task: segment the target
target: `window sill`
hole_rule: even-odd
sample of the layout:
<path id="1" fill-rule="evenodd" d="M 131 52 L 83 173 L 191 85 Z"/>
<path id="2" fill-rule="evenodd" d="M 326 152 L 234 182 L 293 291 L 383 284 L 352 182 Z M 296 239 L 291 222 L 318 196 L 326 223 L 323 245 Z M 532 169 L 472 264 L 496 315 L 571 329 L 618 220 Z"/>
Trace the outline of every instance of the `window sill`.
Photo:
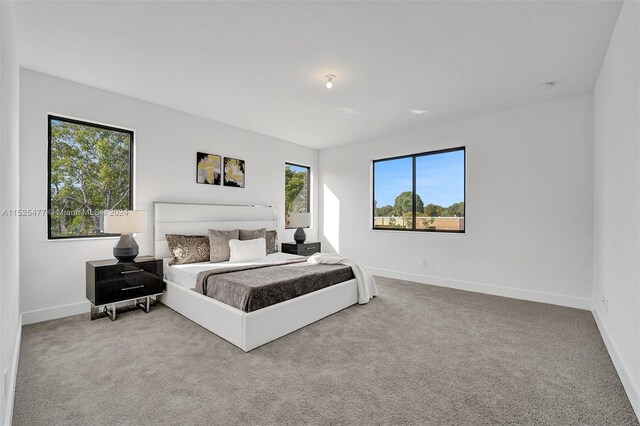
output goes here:
<path id="1" fill-rule="evenodd" d="M 370 228 L 370 232 L 381 232 L 385 233 L 388 232 L 397 233 L 397 232 L 401 233 L 424 234 L 465 234 L 466 230 L 459 231 L 453 230 L 420 230 L 398 229 L 382 229 Z"/>
<path id="2" fill-rule="evenodd" d="M 65 238 L 47 239 L 48 242 L 56 242 L 77 241 L 85 241 L 106 240 L 111 240 L 118 239 L 121 237 L 119 236 L 105 236 L 103 237 L 81 237 Z"/>

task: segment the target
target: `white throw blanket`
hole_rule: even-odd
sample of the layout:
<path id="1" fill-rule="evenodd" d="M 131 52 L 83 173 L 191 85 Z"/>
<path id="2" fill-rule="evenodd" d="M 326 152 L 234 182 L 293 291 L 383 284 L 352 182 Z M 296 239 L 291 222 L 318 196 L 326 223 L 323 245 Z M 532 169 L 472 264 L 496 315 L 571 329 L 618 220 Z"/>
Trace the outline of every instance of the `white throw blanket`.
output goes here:
<path id="1" fill-rule="evenodd" d="M 370 299 L 377 295 L 377 287 L 373 276 L 360 262 L 350 259 L 345 258 L 336 254 L 326 253 L 317 253 L 308 258 L 307 262 L 314 264 L 340 264 L 350 266 L 357 281 L 358 295 L 358 304 L 364 304 L 368 303 Z"/>

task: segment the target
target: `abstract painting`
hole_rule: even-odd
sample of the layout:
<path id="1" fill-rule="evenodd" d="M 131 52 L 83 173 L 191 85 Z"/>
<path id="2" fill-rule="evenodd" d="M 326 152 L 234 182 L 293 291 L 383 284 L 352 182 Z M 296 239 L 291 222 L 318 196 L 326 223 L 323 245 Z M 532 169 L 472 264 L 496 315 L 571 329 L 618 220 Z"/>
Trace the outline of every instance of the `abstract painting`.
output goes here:
<path id="1" fill-rule="evenodd" d="M 213 154 L 209 154 L 200 152 L 197 152 L 197 169 L 196 182 L 202 184 L 217 185 L 221 185 L 221 156 Z"/>
<path id="2" fill-rule="evenodd" d="M 245 188 L 245 161 L 237 159 L 225 157 L 224 162 L 224 186 L 228 186 L 241 188 Z"/>

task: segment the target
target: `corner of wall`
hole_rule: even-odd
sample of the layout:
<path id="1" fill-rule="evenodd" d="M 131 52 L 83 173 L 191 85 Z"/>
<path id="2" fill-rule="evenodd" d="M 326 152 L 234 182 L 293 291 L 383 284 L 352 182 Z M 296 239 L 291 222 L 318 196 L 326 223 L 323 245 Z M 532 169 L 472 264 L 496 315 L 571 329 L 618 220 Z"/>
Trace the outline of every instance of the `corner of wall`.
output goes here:
<path id="1" fill-rule="evenodd" d="M 606 325 L 601 312 L 594 303 L 592 306 L 592 313 L 596 323 L 604 342 L 613 364 L 620 378 L 632 406 L 636 414 L 640 419 L 640 387 L 631 373 L 613 339 Z"/>
<path id="2" fill-rule="evenodd" d="M 9 383 L 7 387 L 7 395 L 5 395 L 7 402 L 2 424 L 6 426 L 11 426 L 12 422 L 16 386 L 20 352 L 22 332 L 22 318 L 20 317 L 18 324 L 18 332 L 16 333 L 16 337 L 14 353 L 12 359 L 12 363 L 13 367 L 9 377 Z"/>
<path id="3" fill-rule="evenodd" d="M 594 221 L 592 313 L 613 364 L 618 374 L 637 417 L 640 418 L 640 329 L 636 326 L 640 315 L 640 292 L 637 285 L 640 274 L 637 259 L 640 249 L 637 221 L 619 217 L 620 208 L 627 210 L 629 219 L 636 219 L 640 210 L 640 186 L 638 182 L 638 165 L 640 157 L 637 141 L 640 136 L 640 125 L 638 119 L 640 111 L 640 3 L 635 0 L 628 0 L 623 3 L 608 46 L 593 92 L 594 126 Z"/>
<path id="4" fill-rule="evenodd" d="M 19 174 L 19 90 L 19 66 L 17 46 L 17 33 L 14 0 L 0 1 L 0 180 L 0 209 L 15 210 L 19 209 L 19 183 L 16 178 Z M 0 390 L 0 421 L 9 426 L 12 420 L 14 398 L 20 348 L 21 330 L 21 321 L 19 309 L 20 301 L 19 248 L 19 218 L 16 214 L 1 216 L 0 221 L 0 337 L 2 344 L 0 348 L 0 375 L 2 386 Z"/>

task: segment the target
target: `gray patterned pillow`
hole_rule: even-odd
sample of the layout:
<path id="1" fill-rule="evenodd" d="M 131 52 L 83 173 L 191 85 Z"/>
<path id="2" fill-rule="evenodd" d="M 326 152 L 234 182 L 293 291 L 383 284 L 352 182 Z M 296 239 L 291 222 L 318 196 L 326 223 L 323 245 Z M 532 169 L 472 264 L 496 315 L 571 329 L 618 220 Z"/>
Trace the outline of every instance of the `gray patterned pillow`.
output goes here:
<path id="1" fill-rule="evenodd" d="M 169 263 L 170 265 L 194 263 L 208 261 L 210 256 L 209 237 L 194 235 L 196 236 L 173 234 L 167 234 L 166 237 L 170 252 L 173 258 Z"/>
<path id="2" fill-rule="evenodd" d="M 239 239 L 239 231 L 237 230 L 226 231 L 209 229 L 208 234 L 209 232 L 210 258 L 210 262 L 214 263 L 219 262 L 228 261 L 230 257 L 230 252 L 229 241 L 232 239 Z"/>
<path id="3" fill-rule="evenodd" d="M 270 231 L 266 231 L 266 248 L 267 254 L 270 254 L 278 252 L 277 244 L 278 244 L 277 234 L 277 230 L 268 230 Z"/>
<path id="4" fill-rule="evenodd" d="M 251 240 L 259 238 L 265 238 L 266 240 L 266 228 L 260 228 L 262 229 L 250 230 L 244 230 L 240 229 L 239 232 L 239 239 L 242 240 Z"/>

